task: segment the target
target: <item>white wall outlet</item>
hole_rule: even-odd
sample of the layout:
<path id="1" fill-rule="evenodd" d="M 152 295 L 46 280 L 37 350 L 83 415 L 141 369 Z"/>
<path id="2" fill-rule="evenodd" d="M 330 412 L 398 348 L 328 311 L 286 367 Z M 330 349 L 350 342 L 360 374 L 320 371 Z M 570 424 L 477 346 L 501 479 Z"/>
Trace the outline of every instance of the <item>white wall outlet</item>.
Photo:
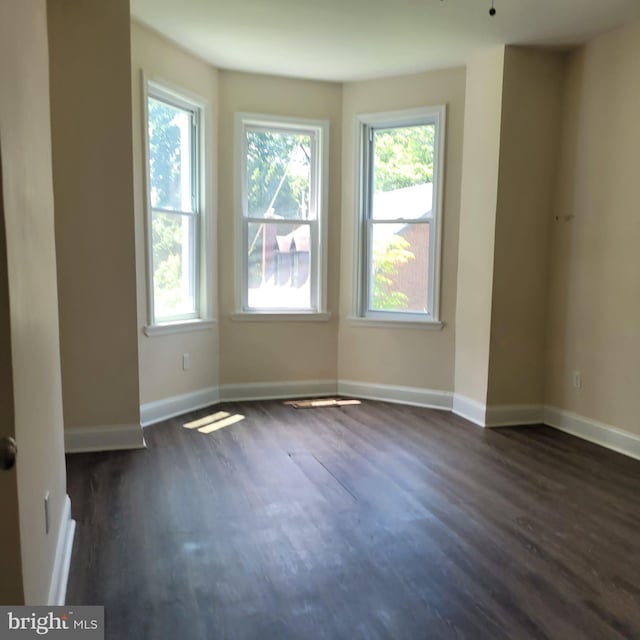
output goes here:
<path id="1" fill-rule="evenodd" d="M 50 493 L 47 491 L 46 495 L 45 493 L 44 504 L 45 528 L 45 533 L 48 535 L 50 528 L 50 511 L 49 507 L 50 497 Z"/>
<path id="2" fill-rule="evenodd" d="M 581 374 L 580 370 L 575 370 L 573 373 L 573 384 L 574 388 L 579 389 L 582 387 Z"/>
<path id="3" fill-rule="evenodd" d="M 190 366 L 190 354 L 188 353 L 183 353 L 182 358 L 182 367 L 184 371 L 185 371 L 189 370 Z"/>

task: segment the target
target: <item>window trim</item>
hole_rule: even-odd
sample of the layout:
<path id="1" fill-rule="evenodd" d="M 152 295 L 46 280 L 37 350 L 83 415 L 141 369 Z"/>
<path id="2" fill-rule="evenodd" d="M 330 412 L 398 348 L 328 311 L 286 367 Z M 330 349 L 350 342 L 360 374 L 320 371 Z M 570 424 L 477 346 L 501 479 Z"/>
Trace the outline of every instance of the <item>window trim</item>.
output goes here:
<path id="1" fill-rule="evenodd" d="M 212 292 L 213 276 L 210 272 L 211 238 L 211 201 L 207 187 L 207 177 L 211 161 L 211 154 L 207 138 L 210 119 L 210 106 L 207 100 L 190 91 L 177 86 L 163 79 L 148 75 L 142 71 L 142 128 L 143 140 L 145 223 L 146 300 L 147 322 L 143 332 L 149 337 L 194 330 L 198 328 L 206 329 L 211 327 L 213 322 L 213 297 Z M 161 100 L 180 108 L 193 112 L 196 129 L 193 154 L 194 169 L 193 186 L 196 205 L 193 215 L 196 219 L 195 232 L 196 237 L 195 275 L 196 311 L 193 313 L 156 319 L 154 299 L 152 229 L 153 212 L 159 210 L 152 208 L 150 194 L 150 165 L 148 119 L 148 98 Z"/>
<path id="2" fill-rule="evenodd" d="M 329 120 L 287 117 L 247 112 L 235 112 L 234 145 L 235 154 L 234 171 L 235 289 L 235 310 L 230 317 L 235 320 L 251 319 L 270 321 L 281 319 L 298 319 L 323 321 L 327 320 L 328 206 L 329 184 Z M 311 263 L 311 309 L 293 309 L 272 307 L 263 309 L 253 309 L 248 307 L 248 279 L 246 255 L 248 239 L 247 235 L 246 188 L 246 132 L 248 128 L 263 128 L 270 131 L 276 129 L 286 132 L 315 134 L 318 162 L 310 168 L 315 175 L 316 190 L 314 194 L 317 201 L 315 220 L 308 220 L 312 234 L 315 226 L 315 240 L 317 254 Z"/>
<path id="3" fill-rule="evenodd" d="M 390 327 L 409 323 L 439 328 L 443 326 L 440 315 L 441 281 L 442 221 L 446 123 L 446 104 L 410 109 L 357 115 L 355 119 L 355 162 L 356 170 L 355 209 L 356 213 L 354 234 L 355 242 L 353 283 L 353 319 L 359 320 L 354 325 L 363 327 L 365 323 L 386 324 Z M 434 164 L 432 217 L 430 223 L 430 237 L 436 240 L 429 256 L 429 291 L 430 313 L 368 310 L 369 285 L 367 281 L 369 271 L 368 264 L 370 252 L 368 240 L 368 228 L 370 224 L 370 205 L 371 155 L 369 151 L 369 132 L 376 129 L 419 125 L 423 124 L 435 124 L 434 147 Z"/>

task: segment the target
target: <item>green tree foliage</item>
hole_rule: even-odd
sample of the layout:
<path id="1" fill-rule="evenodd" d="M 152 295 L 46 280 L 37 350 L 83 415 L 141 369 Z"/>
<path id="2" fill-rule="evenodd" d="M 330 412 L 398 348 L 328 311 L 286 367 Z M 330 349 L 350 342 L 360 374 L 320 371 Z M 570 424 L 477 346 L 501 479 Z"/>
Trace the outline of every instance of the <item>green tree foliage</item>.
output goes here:
<path id="1" fill-rule="evenodd" d="M 188 225 L 192 223 L 186 216 L 153 212 L 152 217 L 154 288 L 154 298 L 156 310 L 161 315 L 169 315 L 179 312 L 180 307 L 184 302 L 184 294 L 181 284 L 181 280 L 183 265 L 183 225 Z"/>
<path id="2" fill-rule="evenodd" d="M 149 162 L 151 207 L 180 211 L 181 206 L 181 130 L 175 118 L 185 115 L 183 111 L 155 99 L 148 100 L 149 125 Z M 155 308 L 167 314 L 175 311 L 182 300 L 181 280 L 182 266 L 182 216 L 154 212 L 152 219 L 154 286 Z"/>
<path id="3" fill-rule="evenodd" d="M 433 182 L 434 125 L 424 125 L 419 126 L 395 128 L 375 131 L 375 160 L 374 169 L 375 173 L 374 192 L 384 192 Z"/>
<path id="4" fill-rule="evenodd" d="M 309 210 L 310 164 L 310 136 L 305 134 L 297 134 L 267 131 L 251 131 L 247 131 L 247 180 L 248 214 L 253 217 L 263 217 L 268 211 L 269 207 L 273 208 L 276 215 L 283 218 L 306 218 Z"/>
<path id="5" fill-rule="evenodd" d="M 174 210 L 181 210 L 181 131 L 177 119 L 181 117 L 188 117 L 184 111 L 163 102 L 150 98 L 148 102 L 149 130 L 149 152 L 151 199 L 153 207 Z"/>
<path id="6" fill-rule="evenodd" d="M 409 300 L 406 294 L 395 289 L 394 277 L 398 274 L 398 267 L 416 258 L 409 248 L 409 242 L 400 235 L 393 235 L 387 239 L 375 241 L 373 245 L 373 284 L 372 301 L 374 309 L 385 310 L 402 310 L 408 307 Z"/>
<path id="7" fill-rule="evenodd" d="M 285 132 L 249 130 L 247 134 L 247 155 L 246 159 L 248 212 L 249 216 L 261 218 L 269 214 L 271 208 L 277 217 L 290 220 L 295 219 L 307 219 L 309 214 L 310 180 L 310 151 L 311 139 L 308 134 L 297 134 Z M 262 274 L 262 256 L 264 232 L 263 225 L 250 225 L 251 231 L 249 239 L 249 287 L 258 286 L 268 274 Z M 291 232 L 293 227 L 289 224 L 279 224 L 277 234 L 285 234 Z"/>

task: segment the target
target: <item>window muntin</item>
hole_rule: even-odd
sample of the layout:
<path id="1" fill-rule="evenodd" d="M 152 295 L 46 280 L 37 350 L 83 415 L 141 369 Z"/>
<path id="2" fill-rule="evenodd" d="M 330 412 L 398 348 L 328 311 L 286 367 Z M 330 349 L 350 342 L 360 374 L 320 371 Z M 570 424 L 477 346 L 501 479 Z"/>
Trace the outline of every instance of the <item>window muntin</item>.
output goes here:
<path id="1" fill-rule="evenodd" d="M 150 215 L 150 290 L 152 325 L 200 318 L 200 239 L 201 231 L 199 185 L 199 133 L 201 109 L 176 95 L 170 94 L 154 84 L 149 83 L 147 96 L 148 192 Z"/>
<path id="2" fill-rule="evenodd" d="M 275 120 L 240 116 L 241 150 L 242 271 L 240 298 L 241 311 L 246 313 L 275 312 L 322 312 L 324 303 L 320 280 L 323 273 L 322 239 L 323 233 L 323 152 L 326 147 L 326 123 Z"/>
<path id="3" fill-rule="evenodd" d="M 358 307 L 360 316 L 373 319 L 438 321 L 438 277 L 440 230 L 440 201 L 444 108 L 401 114 L 378 114 L 361 117 L 362 152 L 361 161 L 362 175 L 360 251 L 361 261 Z"/>

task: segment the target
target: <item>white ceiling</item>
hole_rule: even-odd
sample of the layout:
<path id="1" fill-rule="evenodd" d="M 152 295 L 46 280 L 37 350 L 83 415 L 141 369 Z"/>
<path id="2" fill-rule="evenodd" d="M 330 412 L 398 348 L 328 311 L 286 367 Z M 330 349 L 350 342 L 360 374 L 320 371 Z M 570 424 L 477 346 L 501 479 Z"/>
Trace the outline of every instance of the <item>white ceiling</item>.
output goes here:
<path id="1" fill-rule="evenodd" d="M 497 14 L 491 18 L 488 12 L 492 0 L 131 0 L 132 16 L 220 68 L 335 81 L 344 81 L 397 75 L 464 64 L 475 51 L 501 43 L 567 47 L 582 42 L 594 35 L 640 17 L 640 0 L 494 0 Z"/>

